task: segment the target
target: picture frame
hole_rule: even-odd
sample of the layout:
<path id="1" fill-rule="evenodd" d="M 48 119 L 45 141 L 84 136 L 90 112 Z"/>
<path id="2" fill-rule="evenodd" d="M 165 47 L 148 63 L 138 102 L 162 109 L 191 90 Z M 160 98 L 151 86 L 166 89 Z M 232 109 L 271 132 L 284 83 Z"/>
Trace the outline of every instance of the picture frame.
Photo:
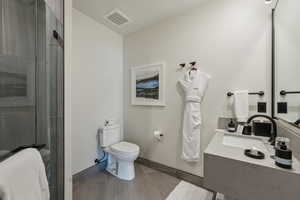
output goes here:
<path id="1" fill-rule="evenodd" d="M 132 67 L 131 70 L 131 104 L 138 106 L 166 106 L 165 95 L 165 62 L 160 62 L 158 63 L 150 64 L 142 66 Z"/>

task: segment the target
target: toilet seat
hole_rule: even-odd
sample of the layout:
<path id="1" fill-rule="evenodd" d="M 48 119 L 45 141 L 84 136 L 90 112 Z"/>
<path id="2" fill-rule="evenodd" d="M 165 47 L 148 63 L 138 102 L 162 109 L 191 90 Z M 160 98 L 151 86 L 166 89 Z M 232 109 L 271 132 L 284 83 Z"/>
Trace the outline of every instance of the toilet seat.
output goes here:
<path id="1" fill-rule="evenodd" d="M 139 153 L 139 147 L 138 145 L 127 142 L 122 142 L 118 143 L 113 145 L 112 144 L 110 148 L 112 152 L 119 154 L 132 155 L 132 154 L 134 155 L 138 153 Z"/>

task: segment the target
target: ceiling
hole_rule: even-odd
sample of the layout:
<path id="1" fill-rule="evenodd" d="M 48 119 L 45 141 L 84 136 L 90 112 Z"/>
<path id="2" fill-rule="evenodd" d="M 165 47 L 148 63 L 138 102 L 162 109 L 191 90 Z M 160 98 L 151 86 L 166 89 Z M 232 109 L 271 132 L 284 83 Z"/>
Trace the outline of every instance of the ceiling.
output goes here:
<path id="1" fill-rule="evenodd" d="M 107 26 L 119 33 L 125 35 L 139 30 L 146 26 L 151 25 L 165 18 L 173 16 L 193 8 L 201 4 L 204 0 L 73 0 L 74 7 L 86 15 Z M 116 8 L 123 12 L 132 22 L 120 28 L 113 25 L 106 21 L 104 17 Z"/>

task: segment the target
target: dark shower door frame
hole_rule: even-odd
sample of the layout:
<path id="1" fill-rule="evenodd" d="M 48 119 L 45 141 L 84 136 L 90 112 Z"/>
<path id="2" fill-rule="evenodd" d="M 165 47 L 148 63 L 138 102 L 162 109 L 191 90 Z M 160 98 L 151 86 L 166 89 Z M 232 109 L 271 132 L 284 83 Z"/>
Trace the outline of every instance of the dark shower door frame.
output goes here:
<path id="1" fill-rule="evenodd" d="M 47 95 L 46 99 L 47 103 L 43 106 L 49 106 L 46 110 L 48 109 L 47 122 L 46 128 L 49 128 L 51 136 L 50 141 L 46 141 L 49 145 L 51 157 L 50 160 L 50 172 L 51 200 L 64 200 L 64 187 L 65 183 L 64 176 L 65 171 L 64 164 L 65 159 L 64 156 L 64 47 L 64 12 L 63 13 L 63 20 L 62 24 L 59 22 L 54 13 L 45 2 L 45 0 L 35 0 L 36 8 L 36 74 L 41 72 L 38 70 L 45 70 L 46 74 L 40 73 L 43 75 L 50 80 L 48 82 L 44 80 L 39 80 L 40 76 L 36 75 L 36 102 L 41 102 L 39 90 Z M 39 138 L 39 125 L 38 118 L 40 105 L 36 103 L 36 132 L 36 144 L 43 143 L 41 140 L 46 140 L 43 137 Z M 39 20 L 44 20 L 42 25 L 44 29 L 41 35 L 40 34 Z M 45 13 L 38 13 L 40 8 L 44 9 Z M 45 59 L 45 64 L 40 63 L 41 59 Z M 56 26 L 52 27 L 52 21 L 53 19 Z M 64 9 L 64 0 L 60 0 Z M 40 81 L 45 83 L 44 88 L 38 88 L 43 87 Z M 39 41 L 39 39 L 45 39 L 45 41 Z M 50 91 L 41 91 L 44 89 L 48 90 Z M 50 75 L 46 73 L 50 71 Z M 39 38 L 40 35 L 43 38 Z M 44 69 L 40 68 L 44 66 Z M 55 98 L 51 97 L 55 95 Z"/>

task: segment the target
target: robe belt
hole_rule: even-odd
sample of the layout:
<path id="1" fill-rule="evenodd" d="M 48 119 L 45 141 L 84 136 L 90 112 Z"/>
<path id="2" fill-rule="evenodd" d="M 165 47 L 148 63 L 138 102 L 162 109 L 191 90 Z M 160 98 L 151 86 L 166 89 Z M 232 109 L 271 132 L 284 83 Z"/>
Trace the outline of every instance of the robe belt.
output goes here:
<path id="1" fill-rule="evenodd" d="M 201 100 L 201 98 L 187 97 L 185 100 L 185 102 L 199 103 L 201 103 L 202 98 Z"/>

